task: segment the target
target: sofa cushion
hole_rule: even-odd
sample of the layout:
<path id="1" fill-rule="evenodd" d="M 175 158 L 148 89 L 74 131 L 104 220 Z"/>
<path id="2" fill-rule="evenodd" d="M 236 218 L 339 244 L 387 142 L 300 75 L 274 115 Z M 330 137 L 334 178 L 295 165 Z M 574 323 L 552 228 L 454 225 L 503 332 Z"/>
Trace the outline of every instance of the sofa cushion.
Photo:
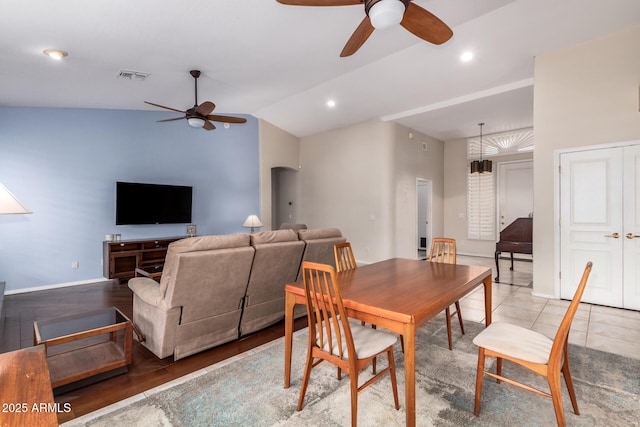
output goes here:
<path id="1" fill-rule="evenodd" d="M 264 231 L 250 234 L 251 245 L 254 246 L 261 244 L 274 243 L 286 242 L 291 241 L 299 241 L 298 235 L 294 230 L 288 229 L 282 229 L 284 230 Z"/>
<path id="2" fill-rule="evenodd" d="M 329 238 L 342 237 L 342 234 L 340 230 L 336 228 L 322 228 L 320 229 L 298 230 L 298 235 L 301 240 L 309 240 L 324 239 Z"/>

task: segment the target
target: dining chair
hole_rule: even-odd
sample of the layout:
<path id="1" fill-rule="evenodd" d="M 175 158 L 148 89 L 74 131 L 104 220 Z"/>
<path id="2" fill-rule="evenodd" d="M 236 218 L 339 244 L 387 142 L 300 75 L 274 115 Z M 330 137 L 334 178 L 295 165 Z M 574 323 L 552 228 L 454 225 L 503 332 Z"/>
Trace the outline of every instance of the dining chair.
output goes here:
<path id="1" fill-rule="evenodd" d="M 334 245 L 334 252 L 336 267 L 336 271 L 339 272 L 358 268 L 357 266 L 350 242 L 342 242 Z"/>
<path id="2" fill-rule="evenodd" d="M 334 245 L 334 253 L 336 265 L 336 271 L 338 272 L 356 269 L 357 266 L 350 242 L 342 242 Z M 372 371 L 375 375 L 377 371 L 377 365 L 376 358 L 374 358 L 372 364 Z M 403 337 L 400 335 L 402 351 L 404 352 L 404 346 Z M 376 329 L 376 325 L 372 323 L 371 327 Z M 363 320 L 360 325 L 366 325 Z M 338 376 L 340 379 L 340 370 Z"/>
<path id="3" fill-rule="evenodd" d="M 357 423 L 357 407 L 358 393 L 384 376 L 388 372 L 390 376 L 396 411 L 399 407 L 393 347 L 398 340 L 394 334 L 362 326 L 349 321 L 344 308 L 339 283 L 333 266 L 304 261 L 302 266 L 308 321 L 308 345 L 306 362 L 297 410 L 302 410 L 305 395 L 312 369 L 323 361 L 327 361 L 348 373 L 350 381 L 351 409 L 351 424 L 355 427 Z M 388 366 L 376 374 L 362 385 L 358 386 L 358 373 L 377 356 L 387 353 Z"/>
<path id="4" fill-rule="evenodd" d="M 433 238 L 428 259 L 431 262 L 438 262 L 443 263 L 456 264 L 456 240 L 451 238 Z M 458 320 L 460 325 L 461 333 L 465 335 L 459 301 L 455 301 L 455 310 L 452 314 L 449 307 L 445 309 L 448 343 L 449 349 L 452 350 L 452 341 L 451 318 L 457 314 Z"/>
<path id="5" fill-rule="evenodd" d="M 561 397 L 560 372 L 564 377 L 575 415 L 579 415 L 579 411 L 569 367 L 568 346 L 568 334 L 587 282 L 593 263 L 588 262 L 573 298 L 562 320 L 553 340 L 539 333 L 523 327 L 506 323 L 496 322 L 491 324 L 473 339 L 473 343 L 479 347 L 474 410 L 475 416 L 479 415 L 483 378 L 486 375 L 496 378 L 498 383 L 502 381 L 536 393 L 552 399 L 558 426 L 565 427 L 565 420 Z M 547 378 L 550 393 L 532 387 L 502 376 L 502 360 L 509 360 Z M 497 357 L 495 374 L 484 369 L 486 356 Z"/>

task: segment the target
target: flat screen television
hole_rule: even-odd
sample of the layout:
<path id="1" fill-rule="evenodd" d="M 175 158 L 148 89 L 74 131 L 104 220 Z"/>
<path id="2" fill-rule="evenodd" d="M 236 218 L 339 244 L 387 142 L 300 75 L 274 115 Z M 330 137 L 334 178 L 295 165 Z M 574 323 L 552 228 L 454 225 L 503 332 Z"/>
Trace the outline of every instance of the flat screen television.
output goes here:
<path id="1" fill-rule="evenodd" d="M 163 224 L 176 224 L 192 222 L 192 186 L 167 185 L 125 182 L 116 182 L 116 225 Z"/>

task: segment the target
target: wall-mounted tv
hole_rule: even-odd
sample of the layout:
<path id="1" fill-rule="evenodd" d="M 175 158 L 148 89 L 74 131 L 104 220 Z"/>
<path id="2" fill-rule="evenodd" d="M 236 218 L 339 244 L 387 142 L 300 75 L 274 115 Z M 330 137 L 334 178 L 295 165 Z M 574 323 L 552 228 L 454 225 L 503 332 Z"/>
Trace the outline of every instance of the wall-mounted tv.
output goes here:
<path id="1" fill-rule="evenodd" d="M 116 182 L 116 225 L 163 224 L 176 224 L 192 222 L 192 186 L 167 185 L 124 182 Z"/>

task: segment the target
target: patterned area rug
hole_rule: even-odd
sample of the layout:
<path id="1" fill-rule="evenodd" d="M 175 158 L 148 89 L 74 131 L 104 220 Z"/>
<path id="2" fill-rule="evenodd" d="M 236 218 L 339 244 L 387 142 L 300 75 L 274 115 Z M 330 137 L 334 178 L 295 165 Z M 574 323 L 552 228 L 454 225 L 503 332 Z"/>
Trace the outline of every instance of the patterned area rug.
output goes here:
<path id="1" fill-rule="evenodd" d="M 117 404 L 68 422 L 66 426 L 347 426 L 350 422 L 349 377 L 338 381 L 335 368 L 325 362 L 314 368 L 302 412 L 296 411 L 306 348 L 306 330 L 295 333 L 291 388 L 283 389 L 283 366 L 284 340 L 280 339 L 254 350 Z M 503 383 L 499 384 L 489 378 L 485 378 L 480 415 L 475 418 L 473 410 L 477 349 L 470 340 L 482 329 L 482 325 L 466 321 L 464 337 L 454 326 L 454 351 L 448 351 L 444 320 L 438 317 L 420 329 L 417 336 L 416 387 L 417 424 L 423 426 L 549 426 L 557 425 L 551 400 Z M 581 416 L 574 414 L 563 382 L 565 416 L 569 426 L 638 426 L 640 410 L 640 361 L 573 345 L 569 348 L 571 367 Z M 405 421 L 403 355 L 398 344 L 395 352 L 401 409 L 394 410 L 390 381 L 385 378 L 359 394 L 358 423 L 362 426 L 403 426 Z M 503 373 L 543 389 L 547 389 L 544 379 L 505 361 Z M 366 368 L 360 375 L 360 384 L 370 376 L 371 368 Z M 386 364 L 384 358 L 378 362 L 380 366 Z"/>

